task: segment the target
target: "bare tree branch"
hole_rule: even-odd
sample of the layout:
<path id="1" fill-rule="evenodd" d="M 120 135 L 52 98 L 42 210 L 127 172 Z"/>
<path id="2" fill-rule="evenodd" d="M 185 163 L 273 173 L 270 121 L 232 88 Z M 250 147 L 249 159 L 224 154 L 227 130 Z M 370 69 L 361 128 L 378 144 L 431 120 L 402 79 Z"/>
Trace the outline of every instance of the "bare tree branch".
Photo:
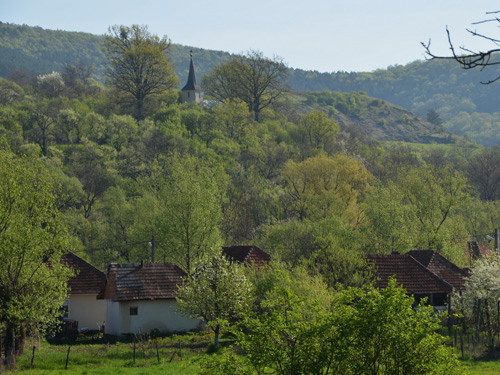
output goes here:
<path id="1" fill-rule="evenodd" d="M 477 68 L 482 70 L 490 66 L 500 65 L 500 39 L 495 38 L 487 35 L 482 34 L 474 30 L 467 29 L 465 30 L 474 37 L 478 37 L 492 43 L 497 47 L 484 52 L 473 50 L 462 46 L 457 49 L 452 41 L 450 30 L 446 27 L 448 42 L 451 52 L 451 56 L 440 56 L 431 52 L 431 40 L 427 43 L 421 43 L 425 50 L 426 55 L 432 59 L 452 59 L 458 62 L 463 69 L 473 69 Z M 480 24 L 492 22 L 500 22 L 500 18 L 496 17 L 473 23 L 474 24 Z M 500 74 L 494 78 L 484 82 L 480 82 L 483 84 L 490 84 L 499 80 L 500 80 Z M 496 11 L 492 12 L 488 12 L 485 14 L 495 14 L 500 13 L 500 11 Z"/>

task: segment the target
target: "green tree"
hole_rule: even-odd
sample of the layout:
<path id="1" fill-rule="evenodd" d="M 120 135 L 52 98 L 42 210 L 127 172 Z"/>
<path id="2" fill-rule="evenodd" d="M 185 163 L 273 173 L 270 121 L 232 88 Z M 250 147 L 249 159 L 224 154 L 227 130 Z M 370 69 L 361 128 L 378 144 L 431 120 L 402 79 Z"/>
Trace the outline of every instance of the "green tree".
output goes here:
<path id="1" fill-rule="evenodd" d="M 440 126 L 443 124 L 443 121 L 436 110 L 432 109 L 429 109 L 426 114 L 426 120 L 432 124 Z"/>
<path id="2" fill-rule="evenodd" d="M 446 345 L 446 338 L 437 333 L 440 327 L 440 317 L 435 314 L 432 307 L 421 304 L 415 310 L 413 297 L 408 295 L 405 289 L 397 286 L 395 280 L 391 280 L 387 288 L 382 290 L 371 288 L 367 290 L 352 289 L 342 293 L 336 303 L 347 308 L 343 322 L 350 337 L 349 343 L 351 347 L 349 369 L 351 374 L 394 374 L 419 375 L 458 374 L 457 361 L 453 353 L 453 349 Z"/>
<path id="3" fill-rule="evenodd" d="M 268 107 L 283 97 L 285 93 L 289 90 L 286 80 L 288 69 L 281 58 L 276 57 L 271 60 L 263 56 L 262 52 L 250 50 L 245 56 L 239 55 L 235 56 L 228 62 L 214 67 L 213 71 L 209 74 L 204 76 L 202 82 L 208 95 L 223 103 L 226 99 L 239 99 L 247 104 L 250 112 L 254 114 L 255 121 L 259 121 L 261 112 L 264 108 Z"/>
<path id="4" fill-rule="evenodd" d="M 500 199 L 500 146 L 497 145 L 490 148 L 486 148 L 475 154 L 469 159 L 466 168 L 466 174 L 470 182 L 477 190 L 481 199 L 491 201 Z"/>
<path id="5" fill-rule="evenodd" d="M 174 88 L 178 81 L 167 54 L 171 52 L 171 41 L 165 37 L 161 38 L 150 33 L 146 26 L 132 25 L 131 27 L 115 25 L 109 28 L 109 33 L 105 35 L 104 42 L 105 51 L 108 64 L 108 69 L 106 73 L 112 85 L 121 93 L 125 95 L 125 100 L 131 99 L 134 107 L 134 116 L 138 121 L 146 118 L 145 107 L 146 100 L 151 96 L 165 94 L 167 90 Z"/>
<path id="6" fill-rule="evenodd" d="M 142 195 L 147 198 L 148 205 L 152 204 L 157 208 L 148 210 L 156 216 L 150 218 L 148 212 L 144 212 L 148 222 L 154 230 L 156 243 L 158 248 L 157 254 L 160 258 L 175 262 L 190 275 L 194 270 L 197 262 L 202 259 L 210 249 L 218 249 L 223 245 L 220 231 L 221 215 L 221 206 L 225 191 L 227 177 L 221 169 L 211 166 L 196 157 L 175 155 L 163 161 L 166 165 L 164 170 L 159 163 L 151 163 L 151 175 L 141 180 L 142 190 Z"/>
<path id="7" fill-rule="evenodd" d="M 420 305 L 418 309 L 414 309 L 414 299 L 393 280 L 385 290 L 370 288 L 353 288 L 337 292 L 333 297 L 331 304 L 321 300 L 307 303 L 293 292 L 288 278 L 283 274 L 282 280 L 271 289 L 262 304 L 264 309 L 246 319 L 237 334 L 238 344 L 246 353 L 250 369 L 262 374 L 266 370 L 276 374 L 373 374 L 444 375 L 459 374 L 458 365 L 452 349 L 446 346 L 446 338 L 437 333 L 440 326 L 440 317 L 435 315 L 431 307 Z M 225 365 L 230 374 L 242 373 L 241 366 L 229 366 Z"/>
<path id="8" fill-rule="evenodd" d="M 252 309 L 253 295 L 252 286 L 245 276 L 243 265 L 230 261 L 220 253 L 199 263 L 189 277 L 185 279 L 183 285 L 179 288 L 177 299 L 179 309 L 193 318 L 202 318 L 214 333 L 214 345 L 218 345 L 221 330 Z"/>
<path id="9" fill-rule="evenodd" d="M 466 179 L 457 172 L 448 167 L 440 168 L 425 165 L 409 170 L 398 177 L 398 184 L 403 194 L 403 201 L 411 206 L 412 214 L 416 218 L 415 223 L 418 233 L 417 241 L 413 244 L 415 248 L 436 250 L 445 254 L 451 259 L 459 263 L 459 259 L 463 254 L 461 245 L 466 239 L 464 233 L 456 230 L 464 227 L 460 221 L 460 217 L 454 214 L 464 205 L 469 196 Z M 457 254 L 453 254 L 453 250 L 457 250 Z"/>
<path id="10" fill-rule="evenodd" d="M 340 153 L 330 157 L 323 155 L 312 157 L 298 163 L 290 159 L 284 166 L 281 175 L 285 185 L 286 196 L 284 204 L 290 216 L 295 216 L 302 220 L 307 217 L 323 218 L 333 214 L 343 217 L 354 225 L 358 225 L 360 218 L 360 213 L 357 205 L 358 197 L 368 191 L 372 177 L 361 162 L 344 154 Z"/>
<path id="11" fill-rule="evenodd" d="M 417 241 L 418 235 L 415 223 L 417 219 L 411 206 L 407 203 L 403 190 L 391 181 L 384 185 L 379 184 L 375 187 L 372 194 L 368 194 L 365 200 L 365 212 L 367 219 L 366 226 L 363 226 L 363 232 L 366 236 L 367 252 L 372 253 L 389 253 L 396 251 L 403 253 L 411 250 Z"/>
<path id="12" fill-rule="evenodd" d="M 307 303 L 298 297 L 293 290 L 291 280 L 287 273 L 282 271 L 277 271 L 276 276 L 279 280 L 267 294 L 265 299 L 261 304 L 262 310 L 255 314 L 249 314 L 242 324 L 242 329 L 237 333 L 238 343 L 247 354 L 250 366 L 258 372 L 266 368 L 271 369 L 272 373 L 284 375 L 297 374 L 329 374 L 329 369 L 341 371 L 340 362 L 349 360 L 346 354 L 350 350 L 347 332 L 342 332 L 342 327 L 331 320 L 332 315 L 328 314 L 328 304 L 318 300 Z M 336 373 L 346 373 L 340 371 Z"/>
<path id="13" fill-rule="evenodd" d="M 84 142 L 84 147 L 75 147 L 67 149 L 68 157 L 70 163 L 67 169 L 70 176 L 76 177 L 80 180 L 85 194 L 82 198 L 81 204 L 86 220 L 90 217 L 92 209 L 96 202 L 113 183 L 115 176 L 114 170 L 110 167 L 111 161 L 114 157 L 114 150 L 107 146 L 99 146 L 90 141 Z"/>
<path id="14" fill-rule="evenodd" d="M 301 126 L 305 129 L 307 141 L 311 148 L 320 149 L 324 149 L 325 145 L 332 144 L 336 133 L 340 132 L 340 127 L 334 119 L 330 119 L 326 113 L 319 111 L 313 111 L 301 116 L 300 122 Z"/>
<path id="15" fill-rule="evenodd" d="M 67 294 L 66 281 L 70 274 L 69 270 L 63 267 L 59 261 L 62 254 L 68 250 L 68 236 L 62 224 L 56 205 L 52 177 L 37 157 L 17 157 L 8 151 L 0 150 L 0 264 L 0 323 L 5 326 L 6 333 L 4 345 L 6 362 L 9 368 L 15 366 L 16 355 L 22 352 L 24 338 L 28 330 L 45 330 L 57 321 L 59 310 Z"/>
<path id="16" fill-rule="evenodd" d="M 231 138 L 236 139 L 240 139 L 245 136 L 245 131 L 251 124 L 248 111 L 248 105 L 239 99 L 226 99 L 222 106 L 215 107 L 214 111 L 218 122 L 222 123 L 227 134 Z"/>

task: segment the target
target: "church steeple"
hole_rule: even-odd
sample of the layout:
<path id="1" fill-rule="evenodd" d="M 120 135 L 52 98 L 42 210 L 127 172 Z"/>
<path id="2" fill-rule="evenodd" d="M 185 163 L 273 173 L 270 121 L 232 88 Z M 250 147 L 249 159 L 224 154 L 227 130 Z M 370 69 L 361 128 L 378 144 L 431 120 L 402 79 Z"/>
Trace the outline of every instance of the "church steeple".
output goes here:
<path id="1" fill-rule="evenodd" d="M 191 49 L 190 54 L 190 65 L 187 83 L 182 89 L 182 102 L 196 102 L 198 103 L 203 101 L 203 90 L 201 86 L 197 83 L 195 71 L 193 61 L 193 52 Z"/>

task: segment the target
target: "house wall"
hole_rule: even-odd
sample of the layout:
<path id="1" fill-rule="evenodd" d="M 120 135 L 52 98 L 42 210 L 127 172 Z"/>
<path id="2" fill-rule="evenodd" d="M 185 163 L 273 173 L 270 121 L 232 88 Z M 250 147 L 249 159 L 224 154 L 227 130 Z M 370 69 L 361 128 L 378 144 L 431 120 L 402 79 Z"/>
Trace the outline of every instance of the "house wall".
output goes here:
<path id="1" fill-rule="evenodd" d="M 106 318 L 106 304 L 104 300 L 96 300 L 97 294 L 72 294 L 69 296 L 68 307 L 68 319 L 74 320 L 78 321 L 78 329 L 86 327 L 91 330 L 96 330 L 102 325 Z"/>
<path id="2" fill-rule="evenodd" d="M 157 300 L 137 301 L 115 302 L 108 298 L 107 304 L 106 333 L 118 336 L 129 333 L 147 333 L 155 329 L 161 332 L 172 332 L 193 330 L 198 328 L 200 324 L 200 320 L 187 318 L 177 311 L 177 304 L 175 300 Z M 137 315 L 131 315 L 131 308 L 137 308 Z"/>

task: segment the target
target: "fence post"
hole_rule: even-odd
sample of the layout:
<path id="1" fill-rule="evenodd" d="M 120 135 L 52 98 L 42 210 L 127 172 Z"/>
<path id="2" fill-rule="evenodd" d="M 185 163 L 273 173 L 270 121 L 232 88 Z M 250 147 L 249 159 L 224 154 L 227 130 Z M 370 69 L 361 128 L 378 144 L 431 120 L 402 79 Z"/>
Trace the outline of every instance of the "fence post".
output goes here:
<path id="1" fill-rule="evenodd" d="M 33 370 L 34 367 L 34 361 L 36 346 L 33 346 L 32 354 L 31 365 L 30 365 Z"/>
<path id="2" fill-rule="evenodd" d="M 71 346 L 68 347 L 66 362 L 65 367 L 65 368 L 67 371 L 69 358 Z"/>

